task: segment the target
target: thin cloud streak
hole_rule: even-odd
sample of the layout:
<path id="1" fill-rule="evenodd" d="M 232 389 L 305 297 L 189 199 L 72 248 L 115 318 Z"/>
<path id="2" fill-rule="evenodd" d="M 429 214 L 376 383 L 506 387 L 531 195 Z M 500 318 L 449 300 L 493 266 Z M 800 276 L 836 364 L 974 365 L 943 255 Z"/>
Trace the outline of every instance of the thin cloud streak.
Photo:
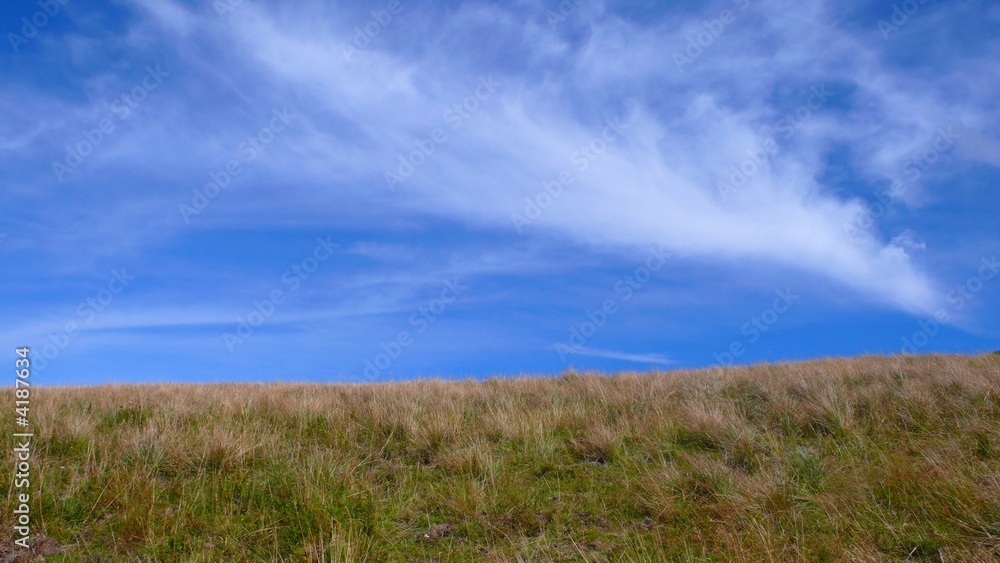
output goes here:
<path id="1" fill-rule="evenodd" d="M 669 359 L 664 355 L 655 353 L 633 353 L 605 350 L 586 347 L 573 348 L 569 353 L 585 356 L 621 360 L 629 362 L 654 364 L 663 365 L 669 365 L 677 362 Z"/>

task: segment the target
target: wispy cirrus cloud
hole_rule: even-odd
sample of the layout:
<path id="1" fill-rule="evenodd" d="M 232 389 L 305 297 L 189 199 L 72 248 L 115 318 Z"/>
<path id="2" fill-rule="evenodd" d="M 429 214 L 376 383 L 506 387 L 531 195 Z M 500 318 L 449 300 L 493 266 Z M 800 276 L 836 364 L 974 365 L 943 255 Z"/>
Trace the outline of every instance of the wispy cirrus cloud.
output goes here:
<path id="1" fill-rule="evenodd" d="M 393 272 L 372 269 L 377 257 L 409 253 L 396 239 L 417 236 L 435 254 L 455 253 L 462 243 L 434 233 L 443 227 L 483 236 L 482 260 L 507 264 L 473 271 L 486 287 L 507 275 L 537 276 L 538 263 L 557 262 L 566 248 L 626 260 L 653 244 L 675 253 L 678 268 L 717 268 L 745 281 L 745 272 L 774 271 L 808 284 L 836 288 L 836 299 L 920 316 L 936 309 L 946 294 L 940 268 L 946 257 L 914 213 L 942 198 L 933 183 L 960 167 L 996 166 L 993 145 L 975 140 L 996 139 L 1000 113 L 990 93 L 997 88 L 996 40 L 980 39 L 967 54 L 946 41 L 969 14 L 967 6 L 929 6 L 887 42 L 878 31 L 876 12 L 859 17 L 860 5 L 825 2 L 717 2 L 693 8 L 659 6 L 640 17 L 602 2 L 580 7 L 553 26 L 544 3 L 410 3 L 363 48 L 345 58 L 342 47 L 372 16 L 370 7 L 347 4 L 243 2 L 221 16 L 213 8 L 172 0 L 138 0 L 121 5 L 113 25 L 98 25 L 102 17 L 74 7 L 61 17 L 79 27 L 75 33 L 50 33 L 35 46 L 61 78 L 59 83 L 18 82 L 0 86 L 0 106 L 9 109 L 0 155 L 12 178 L 4 199 L 28 198 L 34 203 L 15 219 L 21 227 L 5 245 L 47 260 L 51 272 L 83 277 L 132 259 L 151 272 L 184 264 L 191 291 L 177 292 L 178 310 L 202 311 L 195 324 L 241 310 L 205 288 L 265 287 L 272 272 L 255 271 L 259 238 L 236 250 L 214 241 L 251 238 L 247 233 L 340 229 L 374 239 L 312 289 L 316 292 L 347 292 L 342 281 L 401 280 L 389 302 L 418 294 L 429 271 L 402 258 Z M 51 162 L 64 158 L 65 147 L 98 122 L 152 63 L 171 74 L 61 187 L 51 173 Z M 295 107 L 297 118 L 190 226 L 177 215 L 178 204 L 189 203 L 278 107 Z M 905 174 L 906 166 L 950 126 L 964 133 L 954 151 L 946 151 L 878 221 L 866 221 L 867 201 Z M 737 13 L 682 70 L 672 57 L 727 8 Z M 753 166 L 737 190 L 723 198 L 717 185 L 751 159 Z M 386 185 L 401 160 L 421 161 L 399 186 Z M 917 59 L 903 57 L 914 37 L 929 45 Z M 227 252 L 236 255 L 228 277 L 216 275 Z M 316 320 L 290 306 L 287 323 Z M 499 85 L 488 97 L 475 95 L 485 79 Z M 511 218 L 531 212 L 538 215 L 521 230 Z M 85 42 L 92 59 L 69 56 Z M 601 133 L 610 121 L 619 129 L 612 141 Z M 549 255 L 516 258 L 526 247 Z M 770 138 L 775 149 L 758 158 Z"/>
<path id="2" fill-rule="evenodd" d="M 863 211 L 857 201 L 838 197 L 819 182 L 825 153 L 836 143 L 853 143 L 865 134 L 874 145 L 867 167 L 885 175 L 947 116 L 949 107 L 931 93 L 901 95 L 905 80 L 880 67 L 877 47 L 831 26 L 832 16 L 823 2 L 812 2 L 794 11 L 772 4 L 747 12 L 748 22 L 766 22 L 763 31 L 754 25 L 730 26 L 717 49 L 740 44 L 740 51 L 726 50 L 725 57 L 706 55 L 681 75 L 660 54 L 671 50 L 673 22 L 642 26 L 608 15 L 593 15 L 588 39 L 573 41 L 524 17 L 495 6 L 465 5 L 452 16 L 433 21 L 418 9 L 409 12 L 410 40 L 420 39 L 426 46 L 415 53 L 404 39 L 368 48 L 351 61 L 336 56 L 340 39 L 327 28 L 310 24 L 316 13 L 276 17 L 270 9 L 250 5 L 214 30 L 226 48 L 248 54 L 263 84 L 294 86 L 312 106 L 312 133 L 307 154 L 292 149 L 285 155 L 311 171 L 314 185 L 321 178 L 340 178 L 350 186 L 323 188 L 331 198 L 353 204 L 359 188 L 383 209 L 423 213 L 503 229 L 545 179 L 571 163 L 573 151 L 588 144 L 610 110 L 628 130 L 623 141 L 607 149 L 538 223 L 539 231 L 561 233 L 589 243 L 637 246 L 653 242 L 665 244 L 682 255 L 732 258 L 778 263 L 837 280 L 863 294 L 912 312 L 929 309 L 936 300 L 933 280 L 914 263 L 908 249 L 886 241 L 899 233 L 868 232 L 860 241 L 842 230 Z M 475 86 L 478 75 L 491 69 L 472 65 L 470 60 L 435 48 L 452 42 L 471 41 L 480 23 L 498 15 L 502 24 L 490 28 L 501 42 L 540 43 L 546 56 L 522 54 L 528 69 L 559 79 L 537 82 L 498 66 L 491 74 L 506 85 L 493 104 L 487 104 L 432 155 L 396 198 L 390 198 L 377 180 L 441 122 L 441 112 Z M 711 172 L 739 162 L 760 143 L 759 131 L 779 121 L 784 110 L 802 104 L 810 88 L 830 82 L 852 84 L 850 95 L 886 114 L 878 133 L 857 130 L 872 115 L 843 98 L 802 125 L 795 138 L 745 186 L 746 196 L 730 206 L 718 200 Z M 616 59 L 643 60 L 623 84 Z M 594 111 L 588 105 L 614 96 L 627 103 Z M 788 102 L 760 103 L 782 89 Z M 773 58 L 774 45 L 796 45 Z"/>
<path id="3" fill-rule="evenodd" d="M 619 360 L 636 363 L 662 365 L 668 365 L 676 363 L 662 354 L 654 353 L 632 353 L 616 351 L 597 349 L 585 347 L 582 347 L 573 349 L 572 354 L 580 355 L 599 358 L 605 358 Z"/>

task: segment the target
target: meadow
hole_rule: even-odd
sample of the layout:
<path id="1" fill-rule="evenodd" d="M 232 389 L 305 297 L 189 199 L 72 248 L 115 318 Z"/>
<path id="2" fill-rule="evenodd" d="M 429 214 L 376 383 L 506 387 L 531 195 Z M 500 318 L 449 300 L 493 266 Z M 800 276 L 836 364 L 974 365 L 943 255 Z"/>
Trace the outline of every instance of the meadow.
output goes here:
<path id="1" fill-rule="evenodd" d="M 551 377 L 496 378 L 480 381 L 427 380 L 365 385 L 257 384 L 179 385 L 168 384 L 33 388 L 32 530 L 40 558 L 53 561 L 671 561 L 1000 561 L 1000 355 L 867 357 L 709 369 L 609 375 L 571 372 Z M 14 502 L 12 486 L 2 504 L 0 560 L 19 557 L 11 542 Z M 14 469 L 11 438 L 0 478 L 12 484 Z M 12 415 L 1 422 L 6 437 L 16 432 Z"/>

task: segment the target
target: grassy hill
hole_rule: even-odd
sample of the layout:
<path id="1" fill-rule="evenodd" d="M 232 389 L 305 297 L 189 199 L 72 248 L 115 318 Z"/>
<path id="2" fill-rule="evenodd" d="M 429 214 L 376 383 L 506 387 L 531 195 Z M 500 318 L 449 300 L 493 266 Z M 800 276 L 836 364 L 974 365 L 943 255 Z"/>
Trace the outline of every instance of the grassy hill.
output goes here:
<path id="1" fill-rule="evenodd" d="M 32 484 L 34 533 L 48 537 L 39 548 L 51 560 L 251 561 L 258 560 L 469 560 L 786 561 L 931 559 L 935 561 L 987 561 L 1000 559 L 1000 355 L 877 357 L 648 374 L 568 374 L 558 377 L 356 385 L 172 385 L 33 388 L 31 413 L 36 435 Z M 11 554 L 12 497 L 2 504 L 3 552 Z M 14 478 L 10 460 L 0 470 L 5 484 Z M 2 420 L 7 437 L 15 431 L 11 415 Z"/>

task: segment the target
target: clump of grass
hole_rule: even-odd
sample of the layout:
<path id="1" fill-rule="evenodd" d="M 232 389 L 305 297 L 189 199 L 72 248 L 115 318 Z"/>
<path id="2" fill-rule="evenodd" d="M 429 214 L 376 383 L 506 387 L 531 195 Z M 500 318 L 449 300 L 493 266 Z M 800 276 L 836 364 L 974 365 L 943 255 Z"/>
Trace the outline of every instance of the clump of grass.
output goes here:
<path id="1" fill-rule="evenodd" d="M 559 377 L 450 381 L 433 380 L 374 385 L 152 385 L 33 389 L 31 412 L 35 431 L 32 484 L 34 534 L 61 545 L 66 560 L 242 561 L 525 560 L 903 560 L 915 558 L 980 561 L 1000 559 L 1000 354 L 977 356 L 876 357 L 662 373 L 604 375 L 571 371 Z M 3 499 L 0 526 L 13 526 L 13 498 Z M 11 482 L 13 463 L 0 464 L 0 479 Z M 8 538 L 0 538 L 0 555 L 12 553 Z M 12 419 L 0 420 L 8 436 L 15 432 Z"/>
<path id="2" fill-rule="evenodd" d="M 815 491 L 819 489 L 824 481 L 825 473 L 822 459 L 817 453 L 807 449 L 800 449 L 789 456 L 789 468 L 791 481 L 809 491 Z"/>

